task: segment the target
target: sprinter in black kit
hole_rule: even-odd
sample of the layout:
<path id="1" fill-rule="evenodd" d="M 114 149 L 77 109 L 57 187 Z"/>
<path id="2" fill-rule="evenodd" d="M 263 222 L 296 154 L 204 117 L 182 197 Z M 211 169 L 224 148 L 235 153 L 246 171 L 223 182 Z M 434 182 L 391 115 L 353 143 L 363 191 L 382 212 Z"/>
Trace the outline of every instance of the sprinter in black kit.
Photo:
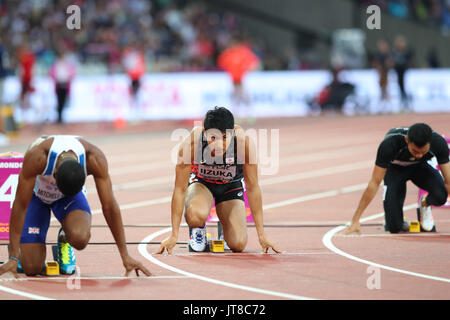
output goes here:
<path id="1" fill-rule="evenodd" d="M 372 176 L 355 212 L 350 226 L 342 233 L 347 234 L 355 232 L 360 233 L 360 225 L 359 221 L 362 214 L 374 197 L 382 180 L 384 180 L 383 195 L 383 202 L 385 213 L 385 229 L 392 233 L 396 233 L 409 230 L 409 223 L 403 219 L 403 207 L 406 195 L 406 184 L 409 179 L 418 187 L 429 193 L 420 199 L 420 223 L 423 230 L 432 231 L 434 227 L 434 223 L 431 213 L 431 206 L 441 206 L 446 202 L 450 188 L 450 174 L 449 149 L 446 140 L 440 135 L 432 130 L 427 124 L 417 123 L 409 127 L 399 127 L 389 130 L 384 139 L 379 146 Z M 435 157 L 440 168 L 442 175 L 427 162 Z"/>

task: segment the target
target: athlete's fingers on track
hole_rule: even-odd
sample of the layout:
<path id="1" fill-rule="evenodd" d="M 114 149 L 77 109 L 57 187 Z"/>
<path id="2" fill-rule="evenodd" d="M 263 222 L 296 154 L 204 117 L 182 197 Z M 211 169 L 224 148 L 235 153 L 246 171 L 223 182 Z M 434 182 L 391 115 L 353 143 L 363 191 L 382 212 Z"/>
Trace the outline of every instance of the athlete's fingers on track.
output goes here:
<path id="1" fill-rule="evenodd" d="M 138 270 L 139 271 L 143 272 L 146 276 L 152 276 L 152 274 L 145 266 L 141 265 L 139 267 L 135 269 L 137 277 L 138 276 L 139 276 Z"/>
<path id="2" fill-rule="evenodd" d="M 164 251 L 165 248 L 162 244 L 159 249 L 156 251 L 155 250 L 155 254 L 162 254 Z"/>
<path id="3" fill-rule="evenodd" d="M 283 251 L 274 246 L 272 246 L 272 250 L 277 253 L 283 253 Z"/>

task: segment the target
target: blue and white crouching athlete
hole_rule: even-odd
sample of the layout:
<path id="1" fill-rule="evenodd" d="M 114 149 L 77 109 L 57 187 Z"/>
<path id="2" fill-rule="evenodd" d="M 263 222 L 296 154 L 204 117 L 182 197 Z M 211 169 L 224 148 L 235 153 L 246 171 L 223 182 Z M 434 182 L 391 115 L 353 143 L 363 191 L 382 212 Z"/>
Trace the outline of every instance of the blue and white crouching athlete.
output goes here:
<path id="1" fill-rule="evenodd" d="M 10 241 L 9 258 L 0 268 L 0 275 L 6 272 L 11 272 L 17 277 L 17 268 L 21 267 L 26 275 L 31 276 L 41 274 L 45 263 L 46 253 L 46 238 L 52 211 L 57 220 L 62 224 L 58 237 L 59 261 L 62 273 L 69 274 L 75 272 L 75 259 L 73 249 L 81 250 L 85 248 L 90 239 L 91 217 L 91 211 L 85 195 L 85 180 L 88 175 L 93 176 L 102 208 L 103 214 L 116 242 L 127 275 L 134 269 L 138 276 L 138 269 L 148 276 L 150 272 L 140 263 L 128 255 L 123 225 L 120 210 L 113 194 L 106 157 L 100 149 L 79 136 L 59 135 L 41 137 L 31 144 L 25 154 L 17 188 L 16 196 L 12 207 L 10 225 Z"/>

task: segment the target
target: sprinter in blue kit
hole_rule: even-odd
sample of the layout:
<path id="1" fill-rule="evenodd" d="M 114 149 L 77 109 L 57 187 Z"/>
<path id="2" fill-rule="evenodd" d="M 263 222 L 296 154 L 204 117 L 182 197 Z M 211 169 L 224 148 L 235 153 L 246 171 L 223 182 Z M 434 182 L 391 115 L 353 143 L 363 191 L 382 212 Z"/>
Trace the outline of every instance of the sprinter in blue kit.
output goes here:
<path id="1" fill-rule="evenodd" d="M 125 235 L 120 210 L 113 194 L 111 180 L 109 175 L 106 157 L 100 149 L 79 136 L 54 135 L 41 137 L 31 144 L 24 156 L 23 165 L 20 172 L 16 195 L 11 211 L 9 259 L 0 268 L 0 275 L 6 272 L 11 272 L 17 277 L 17 270 L 22 268 L 27 276 L 41 275 L 46 256 L 46 238 L 52 211 L 61 225 L 58 235 L 59 262 L 62 274 L 71 274 L 75 272 L 75 260 L 74 249 L 81 250 L 86 247 L 90 239 L 91 217 L 91 212 L 86 198 L 84 185 L 86 176 L 92 175 L 94 179 L 104 216 L 116 242 L 127 275 L 134 269 L 137 275 L 139 270 L 148 276 L 152 274 L 142 264 L 131 257 L 127 252 Z"/>

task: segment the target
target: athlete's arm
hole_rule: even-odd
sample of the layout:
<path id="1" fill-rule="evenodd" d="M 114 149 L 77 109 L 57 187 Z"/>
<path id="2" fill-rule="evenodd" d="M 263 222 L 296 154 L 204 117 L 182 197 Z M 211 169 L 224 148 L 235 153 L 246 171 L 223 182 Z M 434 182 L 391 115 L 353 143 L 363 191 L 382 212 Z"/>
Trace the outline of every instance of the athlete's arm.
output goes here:
<path id="1" fill-rule="evenodd" d="M 258 167 L 256 155 L 256 148 L 253 142 L 247 135 L 245 141 L 246 158 L 243 167 L 244 178 L 247 196 L 257 232 L 260 244 L 264 253 L 267 253 L 269 248 L 272 248 L 277 253 L 281 252 L 274 245 L 266 236 L 264 231 L 263 220 L 262 195 L 258 180 Z"/>
<path id="2" fill-rule="evenodd" d="M 360 233 L 360 225 L 359 221 L 364 211 L 373 199 L 378 191 L 379 186 L 382 181 L 384 177 L 386 172 L 386 168 L 383 168 L 379 166 L 375 165 L 372 174 L 372 176 L 361 198 L 358 206 L 353 216 L 350 227 L 343 231 L 344 234 L 349 234 L 353 232 Z"/>
<path id="3" fill-rule="evenodd" d="M 36 178 L 37 175 L 44 170 L 46 162 L 46 156 L 42 149 L 38 148 L 25 154 L 21 170 L 19 174 L 18 184 L 15 199 L 12 207 L 10 219 L 10 241 L 9 256 L 10 256 L 20 259 L 20 240 L 24 223 L 28 205 L 31 200 Z M 10 271 L 16 276 L 17 262 L 13 260 L 9 260 L 0 267 L 0 274 Z"/>
<path id="4" fill-rule="evenodd" d="M 178 238 L 180 223 L 181 225 L 182 216 L 184 209 L 184 204 L 188 186 L 191 167 L 191 164 L 194 159 L 194 142 L 201 128 L 194 128 L 191 133 L 181 144 L 178 151 L 177 162 L 175 169 L 175 181 L 171 204 L 171 217 L 172 233 L 168 238 L 161 242 L 160 248 L 154 253 L 162 254 L 166 248 L 166 251 L 171 255 L 174 245 L 175 247 Z"/>
<path id="5" fill-rule="evenodd" d="M 93 175 L 97 191 L 102 208 L 102 211 L 108 226 L 110 229 L 117 246 L 125 268 L 126 270 L 126 277 L 131 271 L 135 270 L 137 276 L 139 276 L 138 270 L 142 271 L 145 275 L 149 276 L 152 274 L 139 262 L 130 257 L 127 250 L 125 234 L 120 209 L 113 193 L 112 184 L 108 171 L 108 165 L 106 157 L 100 149 L 92 145 L 86 148 L 86 143 L 82 143 L 85 145 L 87 158 L 87 167 L 88 173 Z"/>

